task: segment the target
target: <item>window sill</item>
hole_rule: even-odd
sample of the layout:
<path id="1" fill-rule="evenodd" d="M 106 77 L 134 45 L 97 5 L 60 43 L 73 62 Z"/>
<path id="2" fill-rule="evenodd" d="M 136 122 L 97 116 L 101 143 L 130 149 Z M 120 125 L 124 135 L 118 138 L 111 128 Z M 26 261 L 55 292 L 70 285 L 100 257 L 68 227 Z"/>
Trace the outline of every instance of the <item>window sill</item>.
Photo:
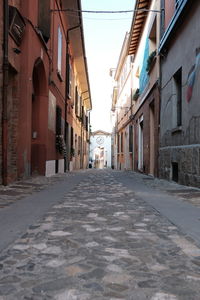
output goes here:
<path id="1" fill-rule="evenodd" d="M 171 133 L 172 135 L 177 133 L 181 133 L 182 131 L 182 126 L 179 126 L 171 130 Z"/>

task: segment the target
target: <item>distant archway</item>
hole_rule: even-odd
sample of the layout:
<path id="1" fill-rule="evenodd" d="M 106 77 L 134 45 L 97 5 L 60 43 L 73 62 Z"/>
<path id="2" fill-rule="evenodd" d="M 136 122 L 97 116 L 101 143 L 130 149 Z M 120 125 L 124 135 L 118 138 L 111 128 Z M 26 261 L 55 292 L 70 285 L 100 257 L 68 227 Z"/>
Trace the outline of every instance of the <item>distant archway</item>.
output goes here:
<path id="1" fill-rule="evenodd" d="M 44 65 L 41 59 L 39 57 L 35 62 L 32 75 L 32 85 L 33 83 L 32 90 L 32 121 L 31 154 L 31 174 L 36 174 L 45 175 L 46 158 L 46 154 L 47 148 L 46 150 L 47 129 L 48 107 L 48 90 L 46 77 Z"/>
<path id="2" fill-rule="evenodd" d="M 103 169 L 105 166 L 105 154 L 104 147 L 101 147 L 99 146 L 95 148 L 93 152 L 94 162 L 94 167 L 98 169 Z"/>

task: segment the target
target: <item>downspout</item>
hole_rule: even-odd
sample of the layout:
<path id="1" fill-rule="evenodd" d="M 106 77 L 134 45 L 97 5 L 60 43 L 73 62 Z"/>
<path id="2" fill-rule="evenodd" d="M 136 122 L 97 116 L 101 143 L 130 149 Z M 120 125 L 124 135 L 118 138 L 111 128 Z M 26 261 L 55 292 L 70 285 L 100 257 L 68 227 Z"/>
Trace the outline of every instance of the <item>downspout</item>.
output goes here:
<path id="1" fill-rule="evenodd" d="M 134 148 L 135 144 L 134 139 L 134 123 L 133 108 L 133 80 L 134 82 L 133 75 L 133 69 L 134 63 L 132 60 L 131 65 L 131 117 L 132 133 L 132 150 L 131 148 L 132 152 L 132 164 L 131 168 L 133 172 L 134 170 Z"/>
<path id="2" fill-rule="evenodd" d="M 83 138 L 84 140 L 83 135 L 83 111 L 84 103 L 82 97 L 82 96 L 84 92 L 81 94 L 81 136 L 80 151 L 80 168 L 83 169 Z"/>
<path id="3" fill-rule="evenodd" d="M 67 150 L 67 155 L 64 159 L 64 172 L 66 172 L 69 167 L 69 144 L 67 140 L 67 125 L 66 127 L 67 119 L 67 114 L 68 102 L 67 104 L 68 98 L 68 94 L 67 83 L 65 86 L 65 121 L 64 134 L 64 138 Z M 70 61 L 69 60 L 69 32 L 78 28 L 82 25 L 81 24 L 77 24 L 79 25 L 72 27 L 67 30 L 66 45 L 66 62 Z M 66 65 L 66 77 L 64 78 L 68 79 L 68 69 Z"/>
<path id="4" fill-rule="evenodd" d="M 132 152 L 132 164 L 131 168 L 133 172 L 134 170 L 134 137 L 133 139 L 134 135 L 133 137 L 134 129 L 133 114 L 133 96 L 132 85 L 131 88 L 131 120 L 132 118 L 131 122 L 132 130 L 131 134 L 132 132 L 132 138 L 131 136 L 132 142 L 132 150 L 131 148 Z"/>
<path id="5" fill-rule="evenodd" d="M 157 152 L 157 158 L 158 156 L 157 163 L 157 173 L 156 175 L 159 179 L 160 175 L 160 135 L 161 125 L 160 121 L 161 111 L 161 106 L 162 88 L 162 64 L 161 66 L 162 56 L 160 52 L 159 55 L 159 76 L 158 91 L 159 95 L 158 120 L 158 138 L 159 142 Z M 165 29 L 165 1 L 163 0 L 161 0 L 161 8 L 160 6 L 161 11 L 160 22 L 160 26 L 159 41 L 160 41 L 164 33 Z"/>
<path id="6" fill-rule="evenodd" d="M 84 141 L 83 128 L 83 123 L 82 122 L 84 121 L 81 121 L 81 154 L 80 152 L 81 156 L 81 167 L 80 165 L 81 169 L 83 169 L 83 145 Z"/>
<path id="7" fill-rule="evenodd" d="M 8 50 L 8 45 L 9 23 L 9 9 L 8 0 L 4 0 L 4 27 L 3 48 L 3 77 L 2 98 L 2 181 L 3 185 L 8 185 L 7 174 L 8 176 L 7 171 L 8 165 L 7 167 L 8 155 L 8 119 L 7 106 L 7 102 L 8 96 L 7 98 L 8 90 L 8 75 L 9 71 Z"/>

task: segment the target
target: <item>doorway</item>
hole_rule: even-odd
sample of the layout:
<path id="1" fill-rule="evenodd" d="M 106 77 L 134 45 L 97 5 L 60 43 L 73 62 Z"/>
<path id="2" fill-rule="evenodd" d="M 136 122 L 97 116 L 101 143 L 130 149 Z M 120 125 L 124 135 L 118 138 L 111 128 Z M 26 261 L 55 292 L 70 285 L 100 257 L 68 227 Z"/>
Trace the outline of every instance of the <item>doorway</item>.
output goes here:
<path id="1" fill-rule="evenodd" d="M 34 175 L 34 174 L 45 175 L 47 150 L 47 144 L 46 146 L 47 139 L 48 117 L 48 93 L 47 84 L 44 66 L 42 60 L 38 57 L 34 65 L 32 76 L 32 84 L 33 82 L 32 91 L 32 117 L 31 140 L 31 174 Z"/>
<path id="2" fill-rule="evenodd" d="M 152 175 L 154 175 L 155 171 L 155 135 L 154 131 L 155 125 L 155 116 L 154 107 L 154 103 L 155 102 L 151 103 L 149 111 L 150 113 L 150 122 L 149 126 L 150 130 L 150 143 L 149 141 L 150 147 L 150 168 L 149 173 Z"/>
<path id="3" fill-rule="evenodd" d="M 138 141 L 138 170 L 143 171 L 143 115 L 139 120 L 139 124 Z"/>

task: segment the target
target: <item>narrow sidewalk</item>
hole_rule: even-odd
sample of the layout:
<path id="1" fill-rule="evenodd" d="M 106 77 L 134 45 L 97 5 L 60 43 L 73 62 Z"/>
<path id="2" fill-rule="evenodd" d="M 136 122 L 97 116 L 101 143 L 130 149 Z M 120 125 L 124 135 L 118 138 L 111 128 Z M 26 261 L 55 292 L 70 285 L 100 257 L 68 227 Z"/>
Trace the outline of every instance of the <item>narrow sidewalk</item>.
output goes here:
<path id="1" fill-rule="evenodd" d="M 180 185 L 176 183 L 151 177 L 146 175 L 133 172 L 126 172 L 114 171 L 115 177 L 121 182 L 128 188 L 133 191 L 138 198 L 144 200 L 149 204 L 161 214 L 166 217 L 197 243 L 200 246 L 200 205 L 199 207 L 200 199 L 200 191 L 198 188 L 194 188 Z"/>

